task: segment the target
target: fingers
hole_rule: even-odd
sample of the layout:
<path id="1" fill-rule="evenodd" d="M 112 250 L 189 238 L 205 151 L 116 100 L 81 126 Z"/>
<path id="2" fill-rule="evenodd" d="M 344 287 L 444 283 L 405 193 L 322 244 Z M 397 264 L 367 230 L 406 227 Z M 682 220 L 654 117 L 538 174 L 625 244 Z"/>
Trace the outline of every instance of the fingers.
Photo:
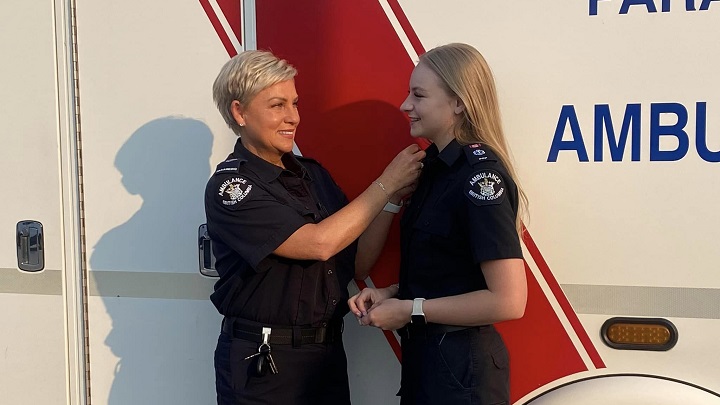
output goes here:
<path id="1" fill-rule="evenodd" d="M 348 299 L 348 305 L 351 312 L 357 316 L 361 316 L 361 312 L 358 307 L 356 303 L 360 293 L 354 295 Z"/>
<path id="2" fill-rule="evenodd" d="M 421 150 L 421 148 L 416 144 L 414 143 L 407 146 L 407 147 L 403 149 L 403 152 L 414 153 L 415 153 Z"/>
<path id="3" fill-rule="evenodd" d="M 361 292 L 355 295 L 348 300 L 348 304 L 352 313 L 358 317 L 362 317 L 366 315 L 368 310 L 367 307 L 368 302 L 372 305 L 374 301 L 373 296 L 373 288 L 364 288 Z"/>

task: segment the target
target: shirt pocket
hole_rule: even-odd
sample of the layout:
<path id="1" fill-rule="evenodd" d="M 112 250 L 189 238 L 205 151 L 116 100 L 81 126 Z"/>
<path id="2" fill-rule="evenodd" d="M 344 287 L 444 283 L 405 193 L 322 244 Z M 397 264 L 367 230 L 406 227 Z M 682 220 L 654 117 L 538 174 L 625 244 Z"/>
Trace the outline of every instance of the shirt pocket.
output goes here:
<path id="1" fill-rule="evenodd" d="M 453 220 L 451 215 L 449 212 L 427 211 L 422 213 L 415 222 L 413 229 L 418 232 L 428 234 L 428 236 L 433 236 L 443 238 L 447 238 L 450 236 L 453 226 Z"/>

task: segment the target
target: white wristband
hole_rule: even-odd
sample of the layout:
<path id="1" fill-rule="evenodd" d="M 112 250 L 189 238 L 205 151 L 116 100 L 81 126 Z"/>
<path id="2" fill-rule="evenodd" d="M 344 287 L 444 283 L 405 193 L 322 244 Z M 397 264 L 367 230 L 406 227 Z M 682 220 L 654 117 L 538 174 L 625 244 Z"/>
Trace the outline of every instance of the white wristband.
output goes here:
<path id="1" fill-rule="evenodd" d="M 392 213 L 394 214 L 399 213 L 400 210 L 403 205 L 403 201 L 400 201 L 400 205 L 392 204 L 394 203 L 389 202 L 384 206 L 383 211 Z"/>

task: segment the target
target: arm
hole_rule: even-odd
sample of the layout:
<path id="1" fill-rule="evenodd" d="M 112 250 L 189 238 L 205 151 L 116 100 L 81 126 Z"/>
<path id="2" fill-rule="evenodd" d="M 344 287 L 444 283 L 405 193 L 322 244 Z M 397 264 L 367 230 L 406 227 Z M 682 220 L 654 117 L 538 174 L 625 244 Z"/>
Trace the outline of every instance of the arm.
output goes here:
<path id="1" fill-rule="evenodd" d="M 376 262 L 386 241 L 389 229 L 393 220 L 394 214 L 383 211 L 372 221 L 370 225 L 360 237 L 358 243 L 358 248 L 355 263 L 355 279 L 360 280 L 367 278 L 373 266 Z"/>
<path id="2" fill-rule="evenodd" d="M 382 211 L 372 222 L 359 238 L 358 247 L 355 264 L 355 279 L 359 280 L 363 280 L 368 277 L 370 271 L 376 262 L 385 244 L 389 230 L 395 214 L 390 212 Z M 403 189 L 396 193 L 390 198 L 390 202 L 396 205 L 400 205 L 404 197 L 415 191 L 416 183 L 412 185 Z"/>
<path id="3" fill-rule="evenodd" d="M 420 160 L 426 155 L 417 145 L 413 144 L 398 154 L 388 166 L 377 181 L 384 185 L 384 190 L 376 183 L 371 184 L 364 192 L 346 206 L 331 216 L 316 224 L 306 224 L 298 229 L 273 252 L 280 256 L 295 259 L 318 260 L 327 260 L 358 238 L 378 215 L 391 196 L 400 190 L 412 184 L 418 176 L 420 171 Z"/>
<path id="4" fill-rule="evenodd" d="M 423 308 L 428 322 L 468 326 L 483 325 L 521 318 L 524 313 L 527 296 L 527 288 L 524 264 L 522 259 L 502 259 L 483 262 L 481 266 L 488 286 L 488 290 L 482 290 L 456 296 L 429 300 L 423 303 Z"/>
<path id="5" fill-rule="evenodd" d="M 454 325 L 469 326 L 484 325 L 508 320 L 517 319 L 523 316 L 527 298 L 527 287 L 523 259 L 501 259 L 487 261 L 480 264 L 488 286 L 487 290 L 476 291 L 460 295 L 427 300 L 423 304 L 423 309 L 427 322 Z M 412 300 L 387 299 L 373 305 L 366 316 L 361 319 L 363 324 L 376 326 L 385 329 L 397 329 L 410 322 L 410 316 L 412 309 Z"/>

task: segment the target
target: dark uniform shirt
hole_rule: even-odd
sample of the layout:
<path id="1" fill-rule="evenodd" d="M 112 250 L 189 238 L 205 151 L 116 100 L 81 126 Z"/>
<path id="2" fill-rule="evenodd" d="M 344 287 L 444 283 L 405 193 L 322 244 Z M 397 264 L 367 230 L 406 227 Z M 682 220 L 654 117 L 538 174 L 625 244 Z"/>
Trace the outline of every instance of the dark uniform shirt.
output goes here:
<path id="1" fill-rule="evenodd" d="M 272 326 L 324 326 L 332 319 L 339 319 L 347 313 L 348 285 L 354 274 L 356 242 L 327 261 L 287 259 L 271 253 L 303 225 L 318 222 L 342 208 L 348 200 L 326 170 L 313 160 L 288 154 L 283 156 L 284 169 L 267 162 L 247 150 L 238 138 L 234 151 L 227 160 L 218 165 L 206 188 L 205 205 L 209 235 L 213 241 L 213 252 L 216 257 L 216 268 L 220 277 L 210 298 L 220 313 L 226 316 L 238 317 Z"/>
<path id="2" fill-rule="evenodd" d="M 518 194 L 516 186 L 493 151 L 478 144 L 463 146 L 454 140 L 439 153 L 435 144 L 429 146 L 418 186 L 401 219 L 401 246 L 400 297 L 404 299 L 423 298 L 428 299 L 461 294 L 488 288 L 479 264 L 488 260 L 510 258 L 522 258 L 522 252 L 515 226 L 518 207 Z"/>

